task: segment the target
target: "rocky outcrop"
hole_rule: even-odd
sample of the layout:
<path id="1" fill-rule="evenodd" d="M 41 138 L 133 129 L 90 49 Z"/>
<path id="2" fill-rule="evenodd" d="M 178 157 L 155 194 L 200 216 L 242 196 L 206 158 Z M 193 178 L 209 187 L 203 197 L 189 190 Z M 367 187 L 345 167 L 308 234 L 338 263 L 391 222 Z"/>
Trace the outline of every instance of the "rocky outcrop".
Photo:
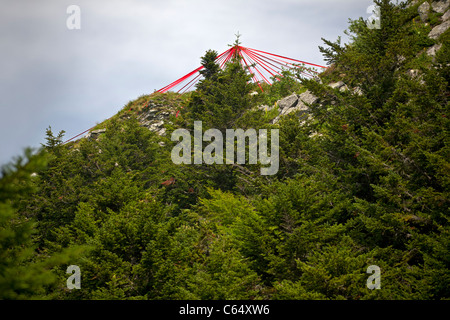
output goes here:
<path id="1" fill-rule="evenodd" d="M 272 123 L 276 123 L 279 121 L 280 117 L 285 116 L 293 112 L 298 112 L 302 114 L 308 112 L 308 106 L 319 99 L 310 92 L 311 91 L 307 91 L 299 95 L 293 94 L 280 100 L 276 104 L 279 109 L 279 113 L 276 118 L 272 120 Z"/>
<path id="2" fill-rule="evenodd" d="M 438 13 L 443 13 L 448 9 L 450 5 L 450 1 L 448 0 L 441 0 L 437 1 L 433 1 L 431 4 L 432 10 Z"/>
<path id="3" fill-rule="evenodd" d="M 106 132 L 106 129 L 102 128 L 103 129 L 99 129 L 88 132 L 84 138 L 91 140 L 94 140 L 98 139 L 99 135 L 100 135 Z"/>
<path id="4" fill-rule="evenodd" d="M 436 26 L 432 29 L 428 35 L 428 37 L 429 37 L 436 40 L 437 39 L 450 27 L 450 20 L 448 20 Z"/>
<path id="5" fill-rule="evenodd" d="M 428 20 L 430 8 L 431 7 L 429 3 L 427 2 L 425 2 L 419 6 L 418 11 L 420 17 L 422 21 L 422 22 L 426 22 Z"/>
<path id="6" fill-rule="evenodd" d="M 169 120 L 170 116 L 176 113 L 175 109 L 162 103 L 150 101 L 144 108 L 137 113 L 137 118 L 141 126 L 145 127 L 161 136 L 165 135 L 167 129 L 163 126 L 167 123 L 171 124 L 173 123 Z M 107 129 L 100 129 L 91 131 L 83 137 L 90 140 L 97 140 L 101 134 L 105 133 Z M 124 113 L 123 117 L 128 117 L 130 116 Z"/>
<path id="7" fill-rule="evenodd" d="M 297 94 L 293 94 L 280 100 L 277 103 L 278 106 L 281 111 L 289 109 L 295 106 L 298 102 L 298 96 Z"/>
<path id="8" fill-rule="evenodd" d="M 418 8 L 418 13 L 422 22 L 427 24 L 431 12 L 440 14 L 444 14 L 440 18 L 441 23 L 435 26 L 431 31 L 428 36 L 433 39 L 438 39 L 440 35 L 446 31 L 449 27 L 450 9 L 450 0 L 438 0 L 434 1 L 425 1 L 420 4 Z M 408 5 L 411 6 L 417 5 L 421 1 L 415 0 Z"/>
<path id="9" fill-rule="evenodd" d="M 444 21 L 449 20 L 450 16 L 450 10 L 447 10 L 445 14 L 442 16 L 442 20 Z"/>
<path id="10" fill-rule="evenodd" d="M 442 43 L 438 43 L 427 49 L 427 54 L 430 56 L 434 56 L 432 57 L 436 56 L 436 53 L 441 49 L 442 45 Z"/>
<path id="11" fill-rule="evenodd" d="M 422 22 L 427 24 L 431 12 L 441 14 L 443 15 L 439 18 L 441 23 L 433 27 L 433 28 L 428 35 L 431 38 L 437 40 L 450 26 L 450 0 L 438 0 L 436 1 L 425 1 L 419 5 L 418 9 L 418 13 Z M 410 6 L 416 5 L 421 2 L 417 0 L 411 2 Z M 435 54 L 437 50 L 431 50 L 430 53 Z"/>
<path id="12" fill-rule="evenodd" d="M 281 117 L 287 115 L 291 113 L 295 113 L 300 117 L 308 112 L 310 106 L 318 102 L 319 98 L 317 97 L 308 90 L 298 95 L 294 94 L 280 100 L 276 104 L 279 109 L 279 114 L 272 121 L 273 124 L 278 122 Z M 340 92 L 350 90 L 342 80 L 337 82 L 328 84 L 330 88 L 339 90 Z M 356 88 L 352 91 L 356 94 L 362 94 L 362 93 L 360 88 Z"/>
<path id="13" fill-rule="evenodd" d="M 450 26 L 450 0 L 441 0 L 439 1 L 424 1 L 418 8 L 418 13 L 422 22 L 427 23 L 431 12 L 442 14 L 440 18 L 440 23 L 432 28 L 428 36 L 436 41 Z M 318 102 L 319 99 L 310 92 L 307 91 L 299 95 L 293 94 L 281 100 L 276 103 L 279 109 L 279 114 L 271 123 L 277 123 L 282 116 L 295 112 L 301 115 L 308 112 L 309 106 Z M 330 88 L 338 90 L 342 92 L 350 89 L 342 80 L 337 82 L 328 84 Z M 438 51 L 442 48 L 442 43 L 439 42 L 428 48 L 426 52 L 429 56 L 434 57 Z M 411 78 L 415 78 L 421 81 L 419 70 L 410 69 L 406 72 Z M 351 89 L 354 94 L 362 95 L 362 90 L 357 87 Z M 271 110 L 273 107 L 261 106 L 265 110 Z M 414 1 L 409 5 L 417 5 L 420 1 Z"/>
<path id="14" fill-rule="evenodd" d="M 430 12 L 442 14 L 443 15 L 439 18 L 441 23 L 437 25 L 435 25 L 427 36 L 435 40 L 439 40 L 440 36 L 449 29 L 450 25 L 450 0 L 442 0 L 440 1 L 434 1 L 432 2 L 426 1 L 421 4 L 418 9 L 418 12 L 421 18 L 422 22 L 427 23 L 429 16 Z M 437 43 L 427 49 L 426 53 L 430 56 L 434 58 L 439 50 L 442 48 L 442 43 Z"/>
<path id="15" fill-rule="evenodd" d="M 168 106 L 161 103 L 150 101 L 146 107 L 138 114 L 138 119 L 142 126 L 145 127 L 159 135 L 165 135 L 166 129 L 164 126 L 165 123 L 172 123 L 168 120 L 170 115 L 174 113 L 174 110 L 171 110 Z"/>
<path id="16" fill-rule="evenodd" d="M 313 95 L 310 91 L 307 91 L 297 96 L 299 97 L 298 98 L 296 104 L 290 108 L 286 108 L 281 111 L 281 115 L 286 115 L 292 112 L 305 111 L 307 111 L 309 105 L 310 105 L 314 103 L 319 99 L 317 97 Z"/>
<path id="17" fill-rule="evenodd" d="M 426 49 L 426 54 L 434 58 L 443 45 L 439 41 L 439 37 L 450 28 L 450 0 L 425 1 L 413 0 L 409 6 L 420 4 L 417 9 L 420 19 L 423 23 L 429 23 L 430 15 L 435 14 L 439 14 L 439 23 L 433 27 L 428 36 L 438 42 Z M 165 135 L 166 131 L 165 124 L 172 124 L 169 117 L 177 112 L 177 108 L 171 107 L 164 103 L 160 102 L 150 101 L 138 114 L 138 119 L 142 126 L 160 135 Z M 278 106 L 279 114 L 272 120 L 272 123 L 277 123 L 281 117 L 293 113 L 301 116 L 308 112 L 311 105 L 318 103 L 319 99 L 309 91 L 298 94 L 292 94 L 280 100 L 273 106 L 261 105 L 256 108 L 268 112 Z M 360 87 L 350 88 L 342 81 L 327 84 L 331 88 L 343 92 L 349 90 L 355 94 L 362 96 L 363 92 Z M 86 138 L 93 139 L 97 139 L 99 135 L 105 132 L 104 128 L 87 133 Z M 422 81 L 419 70 L 409 69 L 405 72 L 412 78 L 416 78 Z M 399 55 L 399 64 L 404 61 L 405 57 Z M 323 83 L 320 78 L 316 77 L 316 81 Z M 249 94 L 252 95 L 258 94 L 256 91 Z"/>

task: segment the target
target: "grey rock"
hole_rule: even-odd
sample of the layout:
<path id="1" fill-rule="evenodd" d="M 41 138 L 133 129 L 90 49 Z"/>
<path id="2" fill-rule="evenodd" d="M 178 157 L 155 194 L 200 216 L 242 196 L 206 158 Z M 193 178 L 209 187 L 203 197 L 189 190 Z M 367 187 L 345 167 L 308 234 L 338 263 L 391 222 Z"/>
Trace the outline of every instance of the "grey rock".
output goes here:
<path id="1" fill-rule="evenodd" d="M 355 87 L 353 90 L 353 91 L 355 94 L 360 96 L 363 95 L 363 92 L 361 88 L 359 87 Z"/>
<path id="2" fill-rule="evenodd" d="M 407 73 L 411 78 L 412 79 L 416 80 L 422 85 L 426 84 L 425 83 L 423 79 L 423 75 L 421 74 L 419 70 L 415 69 L 409 69 L 407 72 Z"/>
<path id="3" fill-rule="evenodd" d="M 409 4 L 406 6 L 408 7 L 406 8 L 411 7 L 415 5 L 420 1 L 418 0 L 414 0 Z"/>
<path id="4" fill-rule="evenodd" d="M 450 4 L 450 0 L 439 0 L 441 1 L 436 1 L 432 2 L 431 6 L 433 10 L 434 11 L 438 13 L 443 13 L 448 9 Z"/>
<path id="5" fill-rule="evenodd" d="M 307 104 L 312 104 L 318 101 L 318 97 L 317 97 L 314 95 L 308 90 L 309 91 L 303 92 L 303 93 L 299 95 L 299 101 L 300 101 Z"/>
<path id="6" fill-rule="evenodd" d="M 330 87 L 333 89 L 339 89 L 345 85 L 346 84 L 342 81 L 337 81 L 339 82 L 329 84 L 329 88 Z"/>
<path id="7" fill-rule="evenodd" d="M 398 63 L 402 63 L 407 60 L 406 59 L 403 55 L 398 55 L 397 58 Z"/>
<path id="8" fill-rule="evenodd" d="M 301 102 L 300 101 L 295 107 L 283 110 L 282 114 L 280 115 L 284 116 L 289 114 L 293 112 L 297 112 L 302 111 L 302 113 L 306 112 L 308 109 L 308 107 L 304 104 Z"/>
<path id="9" fill-rule="evenodd" d="M 427 54 L 430 56 L 435 57 L 436 53 L 441 49 L 442 45 L 441 42 L 440 44 L 436 44 L 429 48 L 428 47 Z"/>
<path id="10" fill-rule="evenodd" d="M 161 136 L 164 136 L 166 131 L 166 128 L 161 128 L 160 130 L 156 131 L 157 134 Z"/>
<path id="11" fill-rule="evenodd" d="M 151 131 L 157 134 L 162 136 L 166 134 L 166 128 L 163 127 L 166 122 L 171 123 L 168 119 L 170 118 L 171 114 L 175 114 L 176 110 L 173 107 L 158 103 L 150 102 L 148 105 L 149 109 L 141 112 L 138 117 L 141 126 L 147 128 Z"/>
<path id="12" fill-rule="evenodd" d="M 275 106 L 260 105 L 262 106 L 258 106 L 257 109 L 262 110 L 267 112 L 273 109 L 274 107 Z"/>
<path id="13" fill-rule="evenodd" d="M 448 20 L 438 25 L 432 29 L 428 35 L 428 37 L 432 38 L 433 39 L 438 39 L 440 35 L 442 35 L 450 26 L 450 20 Z"/>
<path id="14" fill-rule="evenodd" d="M 296 110 L 297 108 L 297 106 L 295 106 L 295 107 L 283 109 L 283 111 L 279 114 L 282 116 L 284 116 Z"/>
<path id="15" fill-rule="evenodd" d="M 300 117 L 301 117 L 308 112 L 309 106 L 317 102 L 319 99 L 308 90 L 302 93 L 298 96 L 294 94 L 279 101 L 278 102 L 280 112 L 278 116 L 271 121 L 272 125 L 278 122 L 281 116 L 284 116 L 294 112 Z M 281 101 L 283 107 L 279 106 Z M 264 106 L 260 106 L 259 108 L 266 107 Z"/>
<path id="16" fill-rule="evenodd" d="M 156 117 L 157 111 L 156 109 L 152 109 L 145 112 L 144 112 L 138 116 L 138 119 L 142 120 L 140 121 L 146 120 L 150 121 L 154 119 Z"/>
<path id="17" fill-rule="evenodd" d="M 87 133 L 85 137 L 85 138 L 90 140 L 95 139 L 97 139 L 99 135 L 106 132 L 106 129 L 97 129 L 99 130 L 94 130 Z"/>
<path id="18" fill-rule="evenodd" d="M 443 16 L 441 17 L 442 21 L 446 21 L 449 20 L 450 16 L 450 10 L 447 10 Z"/>
<path id="19" fill-rule="evenodd" d="M 89 133 L 93 134 L 98 134 L 105 133 L 106 131 L 106 129 L 97 129 L 99 130 L 94 130 Z"/>
<path id="20" fill-rule="evenodd" d="M 164 123 L 164 122 L 165 121 L 162 120 L 158 121 L 154 123 L 152 124 L 157 127 L 161 127 Z"/>
<path id="21" fill-rule="evenodd" d="M 283 109 L 280 115 L 286 115 L 295 112 L 299 114 L 303 114 L 307 112 L 309 107 L 309 105 L 316 103 L 319 99 L 315 96 L 309 91 L 304 92 L 298 96 L 298 101 L 296 105 L 290 108 Z"/>
<path id="22" fill-rule="evenodd" d="M 338 89 L 342 92 L 349 90 L 348 86 L 346 85 L 342 86 Z"/>
<path id="23" fill-rule="evenodd" d="M 310 138 L 321 137 L 323 136 L 323 134 L 315 132 L 311 133 L 309 136 Z"/>
<path id="24" fill-rule="evenodd" d="M 274 118 L 271 122 L 271 124 L 275 124 L 279 121 L 280 117 L 280 115 L 278 115 L 278 116 Z"/>
<path id="25" fill-rule="evenodd" d="M 277 102 L 277 104 L 280 110 L 283 110 L 287 108 L 291 108 L 296 105 L 298 101 L 298 96 L 295 94 L 293 94 L 289 96 L 282 99 Z"/>
<path id="26" fill-rule="evenodd" d="M 427 21 L 429 16 L 430 5 L 428 2 L 421 3 L 423 4 L 419 6 L 418 11 L 420 18 L 422 21 L 423 22 Z"/>
<path id="27" fill-rule="evenodd" d="M 407 73 L 411 78 L 415 78 L 418 77 L 419 73 L 419 70 L 415 69 L 409 69 L 407 72 Z"/>
<path id="28" fill-rule="evenodd" d="M 158 121 L 157 121 L 151 124 L 150 125 L 149 129 L 153 131 L 159 131 L 161 127 L 162 125 L 163 127 L 164 121 L 162 120 Z"/>

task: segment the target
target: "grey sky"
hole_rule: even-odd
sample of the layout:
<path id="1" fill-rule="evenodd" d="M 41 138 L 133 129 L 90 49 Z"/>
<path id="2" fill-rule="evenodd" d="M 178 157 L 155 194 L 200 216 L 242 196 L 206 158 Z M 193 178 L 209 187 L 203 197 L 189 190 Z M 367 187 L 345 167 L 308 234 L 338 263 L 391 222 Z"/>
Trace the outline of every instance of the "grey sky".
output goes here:
<path id="1" fill-rule="evenodd" d="M 325 64 L 317 47 L 323 44 L 321 37 L 334 41 L 348 26 L 348 19 L 367 18 L 371 15 L 365 12 L 373 0 L 239 0 L 167 0 L 163 1 L 123 0 L 38 0 L 0 0 L 0 165 L 9 162 L 14 156 L 21 155 L 25 146 L 38 147 L 45 139 L 45 129 L 50 125 L 55 133 L 65 129 L 67 139 L 112 116 L 131 100 L 163 87 L 199 66 L 201 56 L 210 48 L 222 53 L 234 42 L 236 33 L 240 32 L 242 45 L 318 64 Z M 69 30 L 66 26 L 67 15 L 66 10 L 73 3 L 81 8 L 81 30 Z"/>

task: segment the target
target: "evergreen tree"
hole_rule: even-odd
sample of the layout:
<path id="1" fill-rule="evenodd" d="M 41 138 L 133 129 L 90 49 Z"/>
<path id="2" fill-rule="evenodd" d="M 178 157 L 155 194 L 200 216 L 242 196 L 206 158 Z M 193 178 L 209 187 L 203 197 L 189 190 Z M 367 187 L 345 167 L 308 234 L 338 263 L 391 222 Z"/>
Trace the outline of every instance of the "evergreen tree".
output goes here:
<path id="1" fill-rule="evenodd" d="M 43 154 L 33 154 L 32 149 L 27 149 L 24 157 L 17 158 L 14 163 L 2 167 L 2 176 L 0 180 L 0 299 L 41 299 L 46 297 L 48 288 L 54 288 L 66 284 L 54 271 L 55 267 L 63 266 L 68 263 L 77 261 L 77 255 L 82 254 L 79 248 L 55 254 L 51 258 L 38 253 L 35 238 L 38 236 L 35 221 L 19 212 L 22 203 L 28 201 L 35 191 L 39 177 L 37 173 L 41 172 L 47 164 L 48 158 Z"/>
<path id="2" fill-rule="evenodd" d="M 170 148 L 174 145 L 167 136 L 159 136 L 146 129 L 129 110 L 138 109 L 148 97 L 141 97 L 131 102 L 116 116 L 102 123 L 104 134 L 63 144 L 63 131 L 55 136 L 49 126 L 45 145 L 39 154 L 26 153 L 26 158 L 3 168 L 0 180 L 0 299 L 311 299 L 448 299 L 450 295 L 450 229 L 447 212 L 449 195 L 448 44 L 449 30 L 438 39 L 443 46 L 433 59 L 425 50 L 436 42 L 426 36 L 438 19 L 428 25 L 418 22 L 417 4 L 408 7 L 381 0 L 375 3 L 381 7 L 381 29 L 369 29 L 362 19 L 349 22 L 350 45 L 325 40 L 324 56 L 333 65 L 320 76 L 322 81 L 299 79 L 295 73 L 288 73 L 273 86 L 253 97 L 249 94 L 255 87 L 236 54 L 222 71 L 215 61 L 217 53 L 209 49 L 202 59 L 202 77 L 195 92 L 182 95 L 171 93 L 151 96 L 152 101 L 186 107 L 185 119 L 172 117 L 166 124 L 169 131 L 201 119 L 204 128 L 278 128 L 280 132 L 280 171 L 273 177 L 261 176 L 255 165 L 175 165 L 170 159 Z M 265 112 L 255 107 L 262 103 L 272 104 L 283 96 L 307 89 L 319 98 L 319 103 L 313 104 L 307 117 L 289 114 L 273 125 L 268 123 L 279 111 Z M 66 264 L 79 265 L 82 271 L 82 290 L 67 290 Z M 381 291 L 366 288 L 367 268 L 375 264 L 382 269 Z M 346 83 L 349 90 L 335 90 L 325 84 L 339 79 Z M 240 46 L 239 37 L 233 46 Z"/>
<path id="3" fill-rule="evenodd" d="M 239 54 L 234 55 L 230 61 L 226 63 L 223 70 L 219 70 L 218 66 L 214 60 L 217 52 L 209 50 L 202 59 L 202 64 L 205 68 L 200 72 L 206 77 L 197 86 L 197 90 L 193 95 L 188 107 L 192 121 L 203 121 L 203 128 L 215 128 L 223 131 L 228 128 L 232 128 L 238 118 L 242 116 L 245 111 L 249 109 L 251 101 L 249 94 L 254 86 L 250 83 L 251 77 L 246 70 L 242 68 Z"/>

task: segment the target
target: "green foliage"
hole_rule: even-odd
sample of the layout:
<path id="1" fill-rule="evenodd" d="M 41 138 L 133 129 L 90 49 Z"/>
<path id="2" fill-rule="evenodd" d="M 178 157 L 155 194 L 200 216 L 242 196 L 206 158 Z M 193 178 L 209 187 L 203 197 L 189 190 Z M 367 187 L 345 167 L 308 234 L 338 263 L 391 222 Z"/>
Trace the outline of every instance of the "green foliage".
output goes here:
<path id="1" fill-rule="evenodd" d="M 202 121 L 205 128 L 215 128 L 221 130 L 234 127 L 234 121 L 250 108 L 251 98 L 250 93 L 253 86 L 250 82 L 251 77 L 246 70 L 241 67 L 240 58 L 237 54 L 228 62 L 223 70 L 219 70 L 218 65 L 214 62 L 213 58 L 217 53 L 213 51 L 208 51 L 202 59 L 202 64 L 205 68 L 201 72 L 206 76 L 197 85 L 197 90 L 193 93 L 192 98 L 188 106 L 189 118 L 193 121 Z"/>
<path id="2" fill-rule="evenodd" d="M 63 142 L 62 139 L 64 135 L 65 131 L 63 130 L 60 131 L 56 137 L 54 136 L 50 125 L 46 130 L 46 136 L 47 143 L 44 145 L 43 146 L 49 149 L 53 149 L 57 146 L 61 144 Z"/>
<path id="3" fill-rule="evenodd" d="M 300 81 L 300 76 L 299 71 L 304 67 L 299 67 L 296 73 L 293 69 L 285 69 L 281 71 L 281 75 L 271 78 L 272 82 L 272 85 L 265 88 L 264 94 L 260 95 L 265 99 L 262 99 L 261 103 L 271 106 L 275 104 L 279 100 L 293 93 L 300 94 L 306 90 L 302 85 Z"/>
<path id="4" fill-rule="evenodd" d="M 28 201 L 31 193 L 36 191 L 35 179 L 34 175 L 46 166 L 48 159 L 44 154 L 35 154 L 28 148 L 24 157 L 20 157 L 14 162 L 2 168 L 2 175 L 0 182 L 0 299 L 41 299 L 49 288 L 54 289 L 58 284 L 58 275 L 53 268 L 66 264 L 70 261 L 75 261 L 77 255 L 83 255 L 83 247 L 74 247 L 59 253 L 54 253 L 51 257 L 38 253 L 35 239 L 36 235 L 36 225 L 34 221 L 19 213 L 18 209 L 20 202 Z"/>
<path id="5" fill-rule="evenodd" d="M 49 127 L 46 144 L 38 155 L 26 154 L 27 161 L 21 159 L 3 168 L 0 185 L 0 297 L 6 299 L 254 299 L 450 299 L 450 232 L 448 212 L 449 203 L 450 167 L 448 97 L 449 63 L 448 30 L 438 40 L 443 46 L 433 59 L 423 52 L 437 42 L 426 37 L 431 27 L 418 22 L 417 6 L 407 7 L 384 1 L 375 1 L 381 7 L 382 29 L 368 29 L 362 19 L 350 21 L 351 44 L 324 40 L 326 47 L 320 49 L 332 66 L 320 76 L 323 82 L 342 80 L 351 88 L 360 87 L 359 91 L 340 91 L 314 80 L 300 79 L 298 72 L 283 71 L 283 77 L 271 87 L 263 85 L 263 93 L 254 85 L 236 57 L 222 71 L 215 63 L 216 52 L 208 50 L 202 60 L 204 78 L 193 92 L 181 95 L 175 93 L 144 95 L 129 103 L 115 116 L 96 126 L 106 131 L 96 137 L 62 144 L 63 131 L 55 137 Z M 169 154 L 175 143 L 142 127 L 134 113 L 147 109 L 150 102 L 184 109 L 181 117 L 171 119 L 168 134 L 180 127 L 190 129 L 194 121 L 203 120 L 203 128 L 276 128 L 280 130 L 280 167 L 276 176 L 260 176 L 258 165 L 174 165 Z M 289 114 L 275 124 L 268 123 L 279 113 L 277 106 L 268 112 L 257 107 L 264 103 L 273 106 L 281 97 L 309 90 L 321 100 L 304 116 Z M 70 264 L 79 265 L 82 275 L 81 290 L 67 290 L 65 268 Z M 366 287 L 367 269 L 371 264 L 381 267 L 381 290 L 371 290 Z"/>
<path id="6" fill-rule="evenodd" d="M 204 80 L 209 80 L 216 81 L 220 70 L 219 66 L 215 61 L 218 55 L 217 51 L 212 50 L 208 50 L 205 54 L 205 55 L 201 60 L 201 65 L 205 68 L 199 71 L 201 75 L 206 79 Z M 197 88 L 201 88 L 204 81 L 199 83 L 197 87 Z"/>

